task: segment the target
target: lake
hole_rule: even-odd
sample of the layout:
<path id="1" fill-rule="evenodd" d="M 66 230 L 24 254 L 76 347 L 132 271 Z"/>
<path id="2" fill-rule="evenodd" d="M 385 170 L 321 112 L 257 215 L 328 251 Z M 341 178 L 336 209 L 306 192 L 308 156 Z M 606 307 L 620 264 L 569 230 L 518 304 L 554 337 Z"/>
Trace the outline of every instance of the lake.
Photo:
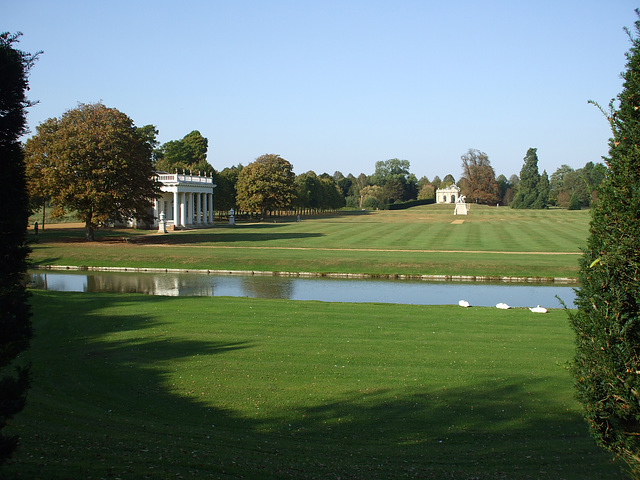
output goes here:
<path id="1" fill-rule="evenodd" d="M 494 306 L 498 303 L 506 303 L 513 307 L 531 307 L 539 305 L 549 308 L 562 308 L 559 298 L 572 308 L 575 295 L 574 287 L 554 284 L 491 284 L 480 282 L 432 282 L 417 280 L 364 279 L 339 279 L 319 277 L 306 278 L 294 277 L 243 275 L 218 275 L 194 273 L 172 273 L 71 272 L 29 271 L 29 280 L 33 287 L 55 291 L 139 293 L 169 296 L 221 296 L 299 300 L 312 300 L 328 302 L 360 302 L 432 305 L 458 304 L 459 300 L 465 299 L 473 306 Z"/>

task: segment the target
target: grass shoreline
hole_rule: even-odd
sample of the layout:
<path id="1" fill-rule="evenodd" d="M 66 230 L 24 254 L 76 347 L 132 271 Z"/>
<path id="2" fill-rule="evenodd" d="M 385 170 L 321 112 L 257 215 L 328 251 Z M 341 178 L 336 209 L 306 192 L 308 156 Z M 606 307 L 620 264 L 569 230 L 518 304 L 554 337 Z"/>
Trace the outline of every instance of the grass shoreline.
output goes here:
<path id="1" fill-rule="evenodd" d="M 511 276 L 505 277 L 473 275 L 422 275 L 400 274 L 339 273 L 274 271 L 238 270 L 192 269 L 140 267 L 119 267 L 63 265 L 32 265 L 30 269 L 39 270 L 125 272 L 136 273 L 186 273 L 220 275 L 237 275 L 260 276 L 328 278 L 375 279 L 387 279 L 410 280 L 467 282 L 515 283 L 574 284 L 578 283 L 577 278 L 569 277 L 517 277 Z"/>

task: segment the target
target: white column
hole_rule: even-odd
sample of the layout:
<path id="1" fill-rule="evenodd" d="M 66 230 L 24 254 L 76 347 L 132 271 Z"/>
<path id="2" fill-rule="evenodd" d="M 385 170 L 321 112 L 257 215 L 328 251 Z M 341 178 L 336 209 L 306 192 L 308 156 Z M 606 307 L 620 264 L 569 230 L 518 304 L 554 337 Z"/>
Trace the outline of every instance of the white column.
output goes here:
<path id="1" fill-rule="evenodd" d="M 202 196 L 201 192 L 196 194 L 197 198 L 196 221 L 197 225 L 202 223 Z"/>
<path id="2" fill-rule="evenodd" d="M 182 192 L 179 194 L 180 200 L 180 226 L 186 226 L 186 221 L 185 200 L 185 194 L 186 193 Z"/>
<path id="3" fill-rule="evenodd" d="M 214 212 L 213 205 L 213 193 L 208 193 L 207 196 L 208 200 L 209 216 L 209 223 L 213 223 L 214 219 L 214 215 L 213 210 Z"/>
<path id="4" fill-rule="evenodd" d="M 187 192 L 186 194 L 185 192 L 187 209 L 186 224 L 189 225 L 193 224 L 193 196 L 192 192 Z"/>
<path id="5" fill-rule="evenodd" d="M 174 228 L 177 228 L 179 225 L 179 216 L 180 212 L 179 207 L 180 203 L 179 199 L 179 195 L 177 191 L 173 193 L 173 220 Z"/>

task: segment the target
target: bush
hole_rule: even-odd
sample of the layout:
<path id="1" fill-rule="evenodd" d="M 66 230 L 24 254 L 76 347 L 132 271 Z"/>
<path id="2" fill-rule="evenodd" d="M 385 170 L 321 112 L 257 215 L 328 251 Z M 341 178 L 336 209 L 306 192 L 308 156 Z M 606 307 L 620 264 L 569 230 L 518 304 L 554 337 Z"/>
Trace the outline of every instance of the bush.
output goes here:
<path id="1" fill-rule="evenodd" d="M 599 444 L 627 462 L 634 477 L 640 478 L 640 223 L 637 216 L 640 211 L 640 60 L 640 39 L 628 33 L 633 45 L 628 55 L 622 94 L 618 94 L 619 108 L 614 110 L 612 101 L 606 114 L 612 127 L 613 137 L 609 143 L 608 170 L 598 192 L 598 199 L 591 209 L 592 218 L 588 243 L 580 262 L 579 278 L 582 286 L 577 292 L 576 311 L 568 314 L 576 336 L 576 354 L 571 366 L 575 378 L 578 397 L 584 406 L 585 414 L 592 433 Z M 636 34 L 640 34 L 640 19 L 635 22 Z"/>
<path id="2" fill-rule="evenodd" d="M 573 193 L 575 194 L 572 194 L 569 201 L 568 210 L 580 210 L 581 208 L 581 204 L 577 194 Z"/>

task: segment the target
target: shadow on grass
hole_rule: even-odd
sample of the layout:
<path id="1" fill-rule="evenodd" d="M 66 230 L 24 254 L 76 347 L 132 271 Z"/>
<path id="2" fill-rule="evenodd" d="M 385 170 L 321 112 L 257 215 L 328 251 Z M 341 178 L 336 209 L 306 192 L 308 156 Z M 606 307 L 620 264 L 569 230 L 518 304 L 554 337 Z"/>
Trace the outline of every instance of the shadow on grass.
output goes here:
<path id="1" fill-rule="evenodd" d="M 250 225 L 237 225 L 232 228 L 215 228 L 211 229 L 172 233 L 164 235 L 150 235 L 133 239 L 135 243 L 141 245 L 177 245 L 190 244 L 194 245 L 203 244 L 231 243 L 244 242 L 251 244 L 277 240 L 292 241 L 302 239 L 317 238 L 325 235 L 321 233 L 308 233 L 285 231 L 279 231 L 285 224 L 254 224 Z"/>
<path id="2" fill-rule="evenodd" d="M 353 390 L 337 399 L 312 401 L 277 409 L 280 414 L 251 417 L 229 408 L 210 386 L 225 388 L 222 365 L 232 369 L 234 353 L 260 347 L 258 341 L 216 342 L 180 338 L 172 324 L 156 320 L 153 315 L 106 314 L 113 308 L 143 302 L 146 311 L 171 311 L 178 305 L 169 298 L 136 296 L 38 293 L 35 297 L 34 383 L 27 408 L 13 423 L 23 443 L 3 478 L 200 478 L 309 479 L 340 478 L 373 479 L 420 478 L 550 478 L 603 479 L 624 478 L 587 436 L 585 422 L 574 413 L 563 413 L 562 406 L 541 403 L 552 397 L 553 385 L 516 375 L 500 381 L 481 380 L 461 388 L 409 387 L 402 389 Z M 210 371 L 213 376 L 205 386 L 195 383 Z"/>
<path id="3" fill-rule="evenodd" d="M 318 233 L 286 232 L 277 232 L 286 225 L 282 223 L 266 223 L 262 224 L 239 224 L 233 227 L 219 227 L 173 232 L 162 235 L 155 235 L 147 230 L 121 229 L 100 229 L 95 231 L 95 242 L 86 242 L 83 229 L 76 228 L 50 229 L 46 234 L 42 234 L 37 237 L 31 236 L 30 240 L 35 247 L 46 248 L 46 243 L 83 244 L 125 244 L 148 245 L 189 245 L 244 242 L 255 243 L 277 240 L 294 241 L 298 239 L 321 237 L 325 234 Z"/>

